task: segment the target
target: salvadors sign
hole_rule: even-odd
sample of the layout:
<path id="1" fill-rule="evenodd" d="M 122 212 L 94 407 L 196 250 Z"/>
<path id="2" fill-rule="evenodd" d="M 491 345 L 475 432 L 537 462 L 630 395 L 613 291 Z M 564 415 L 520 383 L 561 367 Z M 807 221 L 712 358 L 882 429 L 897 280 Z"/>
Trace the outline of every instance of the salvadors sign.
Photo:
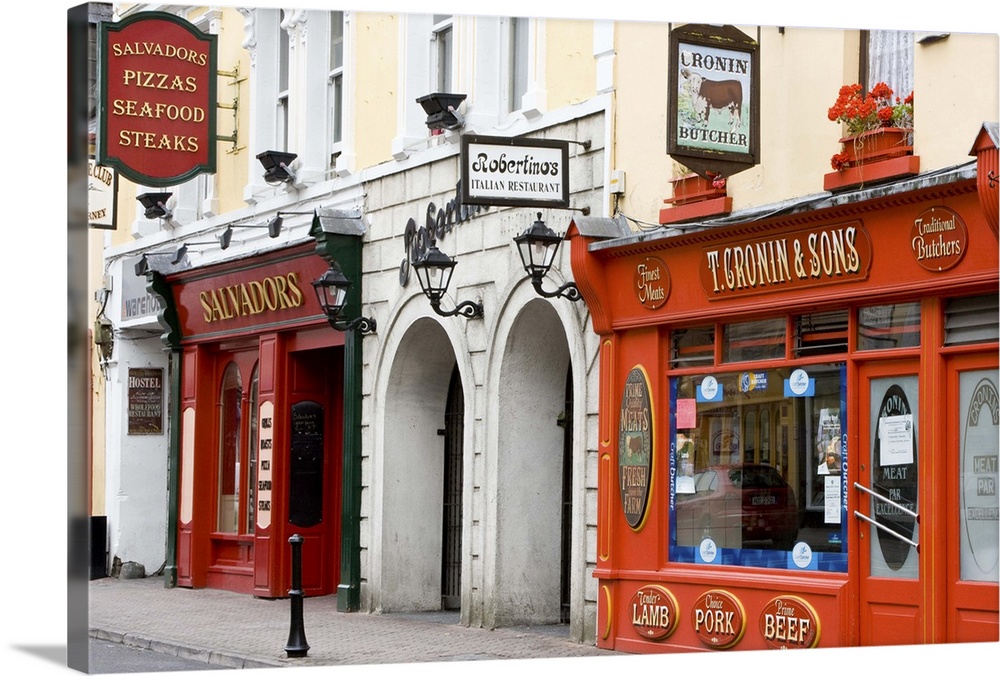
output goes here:
<path id="1" fill-rule="evenodd" d="M 115 168 L 128 179 L 146 186 L 165 186 L 179 184 L 201 173 L 214 173 L 216 163 L 216 131 L 217 47 L 216 36 L 205 34 L 183 19 L 163 12 L 141 12 L 117 23 L 101 23 L 98 55 L 101 93 L 99 99 L 99 130 L 97 140 L 97 164 Z"/>
<path id="2" fill-rule="evenodd" d="M 478 136 L 467 135 L 462 137 L 461 160 L 461 182 L 464 204 L 566 208 L 569 204 L 568 141 Z"/>

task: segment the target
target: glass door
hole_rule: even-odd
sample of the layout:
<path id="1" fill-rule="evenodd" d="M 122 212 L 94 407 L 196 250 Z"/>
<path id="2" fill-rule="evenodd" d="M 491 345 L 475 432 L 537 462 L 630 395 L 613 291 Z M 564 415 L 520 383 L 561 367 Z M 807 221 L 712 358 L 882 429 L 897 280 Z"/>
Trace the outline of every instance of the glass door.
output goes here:
<path id="1" fill-rule="evenodd" d="M 855 496 L 854 516 L 857 521 L 857 547 L 861 564 L 860 624 L 862 645 L 922 644 L 925 630 L 921 591 L 922 565 L 920 518 L 919 387 L 918 364 L 914 360 L 864 365 L 861 369 L 859 407 L 859 471 L 853 485 Z"/>

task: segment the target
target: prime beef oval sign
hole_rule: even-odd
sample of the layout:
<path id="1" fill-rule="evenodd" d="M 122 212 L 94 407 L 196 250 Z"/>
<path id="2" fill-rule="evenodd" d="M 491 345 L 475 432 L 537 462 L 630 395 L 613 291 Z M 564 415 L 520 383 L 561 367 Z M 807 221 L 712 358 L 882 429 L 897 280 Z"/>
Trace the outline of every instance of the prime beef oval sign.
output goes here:
<path id="1" fill-rule="evenodd" d="M 159 12 L 143 12 L 116 23 L 101 23 L 98 58 L 100 71 L 99 130 L 97 141 L 97 164 L 116 167 L 122 175 L 142 185 L 160 187 L 181 183 L 201 173 L 214 173 L 216 161 L 217 36 L 204 34 L 187 21 L 170 14 Z"/>

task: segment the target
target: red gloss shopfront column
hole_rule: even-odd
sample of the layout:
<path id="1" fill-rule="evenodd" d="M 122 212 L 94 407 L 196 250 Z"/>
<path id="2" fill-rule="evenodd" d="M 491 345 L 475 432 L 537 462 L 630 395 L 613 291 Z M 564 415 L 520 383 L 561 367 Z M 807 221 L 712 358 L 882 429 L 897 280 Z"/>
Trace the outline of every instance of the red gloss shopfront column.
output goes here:
<path id="1" fill-rule="evenodd" d="M 178 585 L 222 588 L 263 597 L 279 597 L 287 594 L 291 553 L 287 538 L 294 534 L 302 535 L 303 590 L 311 596 L 333 593 L 339 583 L 343 385 L 343 333 L 331 330 L 310 285 L 327 269 L 327 262 L 315 254 L 315 246 L 303 246 L 168 276 L 181 330 L 180 474 L 177 545 Z"/>
<path id="2" fill-rule="evenodd" d="M 987 641 L 998 639 L 997 506 L 997 238 L 979 204 L 974 173 L 957 171 L 947 183 L 913 181 L 855 199 L 833 199 L 804 213 L 663 236 L 653 234 L 603 241 L 589 238 L 575 223 L 570 226 L 574 275 L 601 339 L 597 532 L 598 646 L 636 653 Z"/>

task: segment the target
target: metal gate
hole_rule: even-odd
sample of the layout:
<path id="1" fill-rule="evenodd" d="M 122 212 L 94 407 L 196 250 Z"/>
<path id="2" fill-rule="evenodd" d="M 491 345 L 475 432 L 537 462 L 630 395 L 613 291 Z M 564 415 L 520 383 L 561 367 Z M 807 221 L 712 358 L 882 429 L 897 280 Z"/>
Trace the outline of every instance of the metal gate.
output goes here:
<path id="1" fill-rule="evenodd" d="M 448 610 L 461 609 L 462 513 L 463 439 L 464 423 L 464 392 L 456 364 L 452 374 L 446 406 L 444 435 L 444 459 L 442 565 L 441 583 L 442 609 Z"/>
<path id="2" fill-rule="evenodd" d="M 563 428 L 562 489 L 560 598 L 560 624 L 570 624 L 571 579 L 570 575 L 571 565 L 571 542 L 573 497 L 572 488 L 573 409 L 572 367 L 570 366 L 567 372 L 564 413 L 559 417 L 558 424 Z"/>

